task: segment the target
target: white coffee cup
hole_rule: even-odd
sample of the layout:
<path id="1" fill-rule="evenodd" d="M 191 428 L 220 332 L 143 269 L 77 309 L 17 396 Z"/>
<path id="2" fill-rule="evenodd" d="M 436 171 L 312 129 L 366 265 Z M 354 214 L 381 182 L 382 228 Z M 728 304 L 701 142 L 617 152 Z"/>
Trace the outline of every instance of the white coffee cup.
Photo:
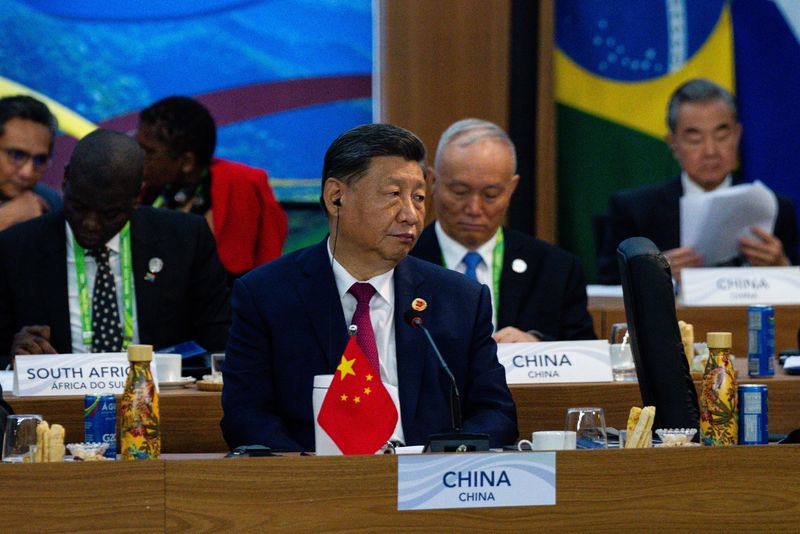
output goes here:
<path id="1" fill-rule="evenodd" d="M 576 431 L 538 431 L 532 433 L 531 441 L 523 439 L 517 445 L 518 451 L 526 450 L 522 445 L 527 445 L 532 450 L 542 451 L 547 450 L 565 450 L 576 449 Z"/>
<path id="2" fill-rule="evenodd" d="M 181 380 L 182 368 L 182 358 L 180 354 L 173 354 L 155 353 L 154 358 L 158 383 L 175 382 Z"/>
<path id="3" fill-rule="evenodd" d="M 342 453 L 330 437 L 319 424 L 317 419 L 326 394 L 334 375 L 316 375 L 314 378 L 312 400 L 315 430 L 315 453 L 317 456 L 330 455 L 341 455 Z"/>

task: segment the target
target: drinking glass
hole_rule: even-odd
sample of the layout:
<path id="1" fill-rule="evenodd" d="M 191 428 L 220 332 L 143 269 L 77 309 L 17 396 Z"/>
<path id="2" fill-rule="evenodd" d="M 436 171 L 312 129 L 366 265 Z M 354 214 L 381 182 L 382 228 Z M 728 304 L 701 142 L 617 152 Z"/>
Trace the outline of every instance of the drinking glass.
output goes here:
<path id="1" fill-rule="evenodd" d="M 225 359 L 225 353 L 212 353 L 211 356 L 211 366 L 212 376 L 216 377 L 222 373 L 222 369 Z"/>
<path id="2" fill-rule="evenodd" d="M 611 360 L 612 373 L 614 381 L 637 381 L 636 369 L 631 348 L 628 330 L 626 323 L 616 323 L 611 326 L 611 332 L 609 338 L 610 362 Z"/>
<path id="3" fill-rule="evenodd" d="M 18 463 L 23 462 L 28 453 L 31 446 L 35 446 L 37 441 L 36 428 L 39 422 L 42 421 L 42 416 L 33 414 L 8 415 L 3 442 L 2 461 L 6 463 Z"/>
<path id="4" fill-rule="evenodd" d="M 565 431 L 574 431 L 576 434 L 576 444 L 578 449 L 601 448 L 607 448 L 608 445 L 604 412 L 603 408 L 591 407 L 575 407 L 567 409 L 565 420 Z"/>

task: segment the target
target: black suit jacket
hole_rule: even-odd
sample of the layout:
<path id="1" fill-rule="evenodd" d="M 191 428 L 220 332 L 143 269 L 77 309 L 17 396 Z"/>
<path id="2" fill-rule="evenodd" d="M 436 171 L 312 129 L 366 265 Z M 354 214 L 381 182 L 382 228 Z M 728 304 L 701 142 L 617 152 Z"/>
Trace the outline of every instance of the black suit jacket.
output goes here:
<path id="1" fill-rule="evenodd" d="M 680 199 L 683 194 L 682 182 L 679 177 L 663 183 L 625 190 L 613 194 L 609 200 L 609 208 L 604 220 L 603 239 L 598 256 L 598 279 L 601 284 L 620 284 L 616 250 L 620 242 L 631 237 L 642 236 L 652 240 L 661 251 L 673 249 L 680 246 Z M 795 207 L 791 200 L 781 195 L 776 195 L 778 200 L 778 214 L 773 234 L 782 241 L 785 253 L 793 265 L 798 263 L 798 234 Z M 740 177 L 734 176 L 733 186 L 744 182 Z"/>
<path id="2" fill-rule="evenodd" d="M 222 351 L 225 347 L 230 320 L 229 292 L 226 283 L 226 274 L 217 257 L 214 241 L 206 222 L 198 216 L 140 206 L 131 218 L 131 243 L 139 338 L 141 343 L 152 344 L 156 348 L 166 347 L 183 341 L 194 340 L 209 351 Z M 8 355 L 14 334 L 27 325 L 49 325 L 51 329 L 51 343 L 59 353 L 72 353 L 67 285 L 65 222 L 64 213 L 50 213 L 0 232 L 0 355 Z M 145 280 L 149 261 L 153 256 L 163 259 L 163 267 L 152 282 Z"/>
<path id="3" fill-rule="evenodd" d="M 586 285 L 582 267 L 575 256 L 559 248 L 512 229 L 504 228 L 505 248 L 500 283 L 499 307 L 497 311 L 498 330 L 509 325 L 525 331 L 536 330 L 544 334 L 547 340 L 571 340 L 596 339 L 591 316 L 587 309 Z M 411 254 L 438 265 L 442 265 L 442 253 L 433 224 L 429 224 L 424 230 Z M 511 265 L 515 259 L 522 259 L 527 265 L 527 269 L 521 273 L 514 272 Z"/>

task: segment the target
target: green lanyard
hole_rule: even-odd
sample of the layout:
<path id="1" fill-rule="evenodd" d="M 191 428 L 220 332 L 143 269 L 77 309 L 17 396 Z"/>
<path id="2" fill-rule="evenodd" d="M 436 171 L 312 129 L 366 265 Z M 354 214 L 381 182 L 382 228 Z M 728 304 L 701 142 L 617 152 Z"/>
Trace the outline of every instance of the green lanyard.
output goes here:
<path id="1" fill-rule="evenodd" d="M 500 280 L 502 272 L 504 253 L 504 235 L 502 227 L 497 229 L 496 240 L 492 255 L 492 275 L 493 295 L 496 304 L 493 311 L 494 324 L 497 325 L 497 308 L 499 308 L 500 288 Z M 442 258 L 442 264 L 449 268 L 446 263 L 443 255 Z"/>
<path id="2" fill-rule="evenodd" d="M 183 209 L 185 205 L 197 196 L 204 193 L 206 184 L 204 180 L 208 176 L 209 170 L 207 169 L 202 172 L 200 183 L 196 186 L 192 195 L 187 198 L 187 202 L 182 205 L 175 206 L 174 210 L 179 211 Z M 167 202 L 166 196 L 168 192 L 163 192 L 152 202 L 152 207 L 157 208 L 161 208 L 166 206 Z"/>
<path id="3" fill-rule="evenodd" d="M 493 311 L 494 324 L 497 325 L 498 314 L 497 311 L 499 309 L 500 301 L 500 279 L 503 267 L 504 251 L 504 236 L 502 227 L 499 227 L 496 236 L 496 241 L 493 252 L 492 274 L 493 290 L 494 299 L 496 304 Z"/>
<path id="4" fill-rule="evenodd" d="M 120 232 L 120 246 L 124 318 L 124 325 L 123 348 L 127 348 L 133 337 L 133 298 L 132 275 L 132 260 L 130 240 L 130 223 L 128 222 Z M 91 309 L 85 265 L 85 254 L 84 250 L 73 236 L 73 245 L 76 267 L 81 317 L 82 339 L 84 344 L 90 347 L 92 343 L 92 328 Z"/>

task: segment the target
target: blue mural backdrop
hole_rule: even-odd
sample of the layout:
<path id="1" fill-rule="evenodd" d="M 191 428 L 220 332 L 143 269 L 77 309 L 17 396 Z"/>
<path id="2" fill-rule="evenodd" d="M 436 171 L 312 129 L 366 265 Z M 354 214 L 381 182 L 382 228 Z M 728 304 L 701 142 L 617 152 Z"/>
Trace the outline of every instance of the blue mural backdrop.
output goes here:
<path id="1" fill-rule="evenodd" d="M 167 3 L 138 0 L 4 0 L 0 8 L 0 94 L 16 93 L 21 89 L 34 91 L 63 106 L 58 115 L 65 133 L 57 141 L 55 159 L 46 180 L 54 185 L 60 183 L 60 173 L 73 145 L 89 123 L 126 131 L 135 128 L 138 111 L 159 98 L 177 94 L 193 96 L 208 106 L 220 126 L 217 155 L 267 169 L 277 196 L 283 203 L 314 202 L 319 196 L 319 178 L 324 150 L 337 135 L 355 125 L 372 121 L 371 79 L 372 73 L 372 17 L 370 0 L 173 0 Z"/>

